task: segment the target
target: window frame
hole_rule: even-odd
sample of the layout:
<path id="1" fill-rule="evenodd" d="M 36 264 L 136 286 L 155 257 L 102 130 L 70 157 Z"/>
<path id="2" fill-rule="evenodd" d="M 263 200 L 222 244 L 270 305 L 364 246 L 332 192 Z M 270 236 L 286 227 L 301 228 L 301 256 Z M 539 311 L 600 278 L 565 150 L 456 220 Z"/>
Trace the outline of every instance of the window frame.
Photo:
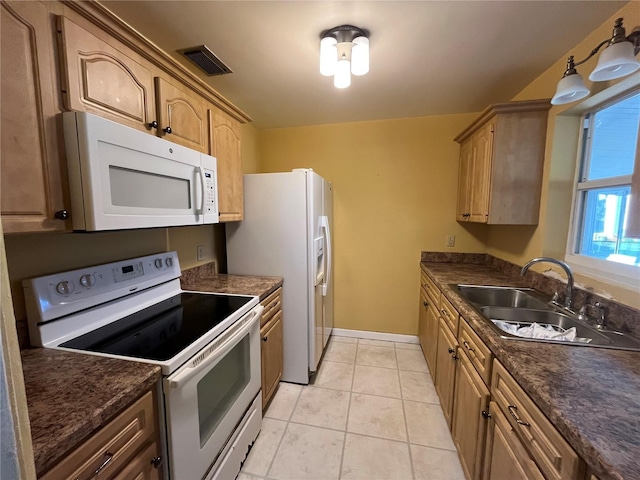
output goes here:
<path id="1" fill-rule="evenodd" d="M 565 254 L 565 262 L 569 264 L 575 272 L 611 284 L 640 292 L 640 267 L 592 257 L 577 253 L 579 244 L 583 219 L 584 205 L 587 195 L 583 193 L 599 188 L 631 186 L 632 174 L 593 180 L 586 180 L 591 160 L 591 153 L 592 139 L 588 135 L 587 121 L 598 112 L 610 106 L 640 93 L 640 87 L 636 86 L 628 90 L 591 107 L 582 114 L 581 118 L 578 148 L 573 187 L 570 221 Z M 636 155 L 640 154 L 637 150 L 640 145 L 640 136 L 636 147 Z"/>

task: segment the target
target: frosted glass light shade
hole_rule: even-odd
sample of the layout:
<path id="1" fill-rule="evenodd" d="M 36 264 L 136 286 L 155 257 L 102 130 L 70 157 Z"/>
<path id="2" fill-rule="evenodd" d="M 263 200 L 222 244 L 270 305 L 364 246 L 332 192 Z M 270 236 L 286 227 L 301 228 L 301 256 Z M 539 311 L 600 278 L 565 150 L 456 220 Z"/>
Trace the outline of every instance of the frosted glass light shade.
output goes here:
<path id="1" fill-rule="evenodd" d="M 350 64 L 349 60 L 345 59 L 340 59 L 337 63 L 336 70 L 334 78 L 334 86 L 337 88 L 346 88 L 350 86 L 351 82 L 351 73 Z"/>
<path id="2" fill-rule="evenodd" d="M 356 76 L 365 75 L 369 70 L 369 38 L 362 36 L 354 38 L 351 54 L 351 73 Z"/>
<path id="3" fill-rule="evenodd" d="M 332 37 L 326 37 L 321 39 L 320 46 L 320 73 L 325 76 L 332 76 L 336 71 L 337 63 L 338 59 L 337 54 L 337 40 Z"/>
<path id="4" fill-rule="evenodd" d="M 579 100 L 588 96 L 590 92 L 584 83 L 584 81 L 581 75 L 577 73 L 563 77 L 558 83 L 556 92 L 551 101 L 551 105 L 560 105 Z"/>
<path id="5" fill-rule="evenodd" d="M 589 76 L 590 81 L 605 81 L 620 78 L 629 74 L 640 68 L 640 63 L 635 57 L 633 44 L 628 41 L 623 41 L 609 46 L 603 50 L 599 57 L 596 67 Z"/>

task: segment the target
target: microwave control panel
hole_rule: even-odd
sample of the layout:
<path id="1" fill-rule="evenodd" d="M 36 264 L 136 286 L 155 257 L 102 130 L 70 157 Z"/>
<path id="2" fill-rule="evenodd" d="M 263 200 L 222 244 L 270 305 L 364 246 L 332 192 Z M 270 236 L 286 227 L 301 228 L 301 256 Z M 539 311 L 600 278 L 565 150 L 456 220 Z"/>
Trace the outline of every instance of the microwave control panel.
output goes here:
<path id="1" fill-rule="evenodd" d="M 215 211 L 216 194 L 215 189 L 215 177 L 212 171 L 205 170 L 204 174 L 205 180 L 205 196 L 204 209 L 205 213 L 214 213 Z"/>

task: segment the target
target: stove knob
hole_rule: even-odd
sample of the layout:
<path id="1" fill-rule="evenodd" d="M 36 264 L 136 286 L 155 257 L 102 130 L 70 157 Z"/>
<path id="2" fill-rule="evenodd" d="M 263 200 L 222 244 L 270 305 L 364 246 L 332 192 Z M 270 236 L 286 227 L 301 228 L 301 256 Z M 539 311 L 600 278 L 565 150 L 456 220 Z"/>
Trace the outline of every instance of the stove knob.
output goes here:
<path id="1" fill-rule="evenodd" d="M 155 267 L 159 269 L 162 268 L 163 264 L 162 259 L 157 258 L 154 262 Z"/>
<path id="2" fill-rule="evenodd" d="M 95 283 L 95 277 L 91 274 L 85 274 L 80 277 L 80 284 L 84 287 L 88 288 L 92 287 Z"/>
<path id="3" fill-rule="evenodd" d="M 68 295 L 72 293 L 74 289 L 74 284 L 67 281 L 60 281 L 56 286 L 56 290 L 59 294 L 64 295 Z"/>
<path id="4" fill-rule="evenodd" d="M 171 267 L 173 264 L 173 259 L 171 257 L 167 257 L 169 258 L 166 258 L 165 262 L 167 267 Z"/>

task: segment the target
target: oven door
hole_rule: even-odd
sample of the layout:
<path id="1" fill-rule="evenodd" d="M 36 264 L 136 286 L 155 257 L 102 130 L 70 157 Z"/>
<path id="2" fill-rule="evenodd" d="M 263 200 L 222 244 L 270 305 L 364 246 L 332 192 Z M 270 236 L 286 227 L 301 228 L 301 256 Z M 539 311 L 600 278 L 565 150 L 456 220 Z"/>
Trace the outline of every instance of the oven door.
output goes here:
<path id="1" fill-rule="evenodd" d="M 261 384 L 260 355 L 260 317 L 264 307 L 258 305 L 174 373 L 163 380 L 168 435 L 169 465 L 172 479 L 201 479 L 214 463 L 248 408 L 260 390 Z"/>

